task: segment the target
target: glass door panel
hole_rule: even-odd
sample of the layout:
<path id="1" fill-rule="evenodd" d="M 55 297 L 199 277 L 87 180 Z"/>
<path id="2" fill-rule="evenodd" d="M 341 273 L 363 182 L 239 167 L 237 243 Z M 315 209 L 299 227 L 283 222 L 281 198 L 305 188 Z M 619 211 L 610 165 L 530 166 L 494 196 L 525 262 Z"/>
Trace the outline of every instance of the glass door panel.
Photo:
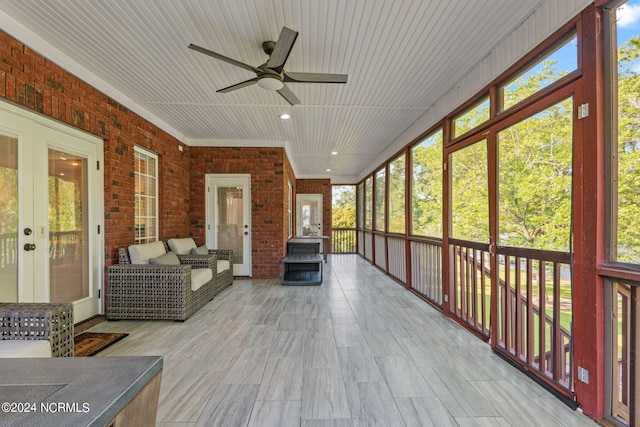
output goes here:
<path id="1" fill-rule="evenodd" d="M 74 320 L 78 322 L 100 313 L 101 304 L 99 292 L 104 274 L 102 259 L 104 247 L 100 230 L 104 213 L 103 205 L 102 140 L 0 101 L 0 301 L 35 302 L 72 302 L 74 306 Z"/>
<path id="2" fill-rule="evenodd" d="M 318 236 L 322 235 L 322 207 L 323 203 L 321 194 L 297 194 L 297 235 L 302 236 Z"/>
<path id="3" fill-rule="evenodd" d="M 234 276 L 251 276 L 252 272 L 251 243 L 252 238 L 251 229 L 251 176 L 247 174 L 206 174 L 206 181 L 207 190 L 206 197 L 206 214 L 207 222 L 206 243 L 209 248 L 220 249 L 233 249 L 233 266 Z"/>
<path id="4" fill-rule="evenodd" d="M 243 250 L 244 214 L 243 185 L 235 186 L 217 186 L 216 224 L 217 230 L 217 249 L 230 249 L 234 251 L 234 262 L 240 264 L 244 264 Z"/>
<path id="5" fill-rule="evenodd" d="M 19 226 L 18 217 L 18 142 L 17 138 L 0 134 L 0 301 L 7 302 L 18 302 L 18 232 Z"/>
<path id="6" fill-rule="evenodd" d="M 87 230 L 88 209 L 87 198 L 87 159 L 78 156 L 49 148 L 48 203 L 50 298 L 50 302 L 73 302 L 89 296 Z"/>
<path id="7" fill-rule="evenodd" d="M 489 251 L 489 197 L 487 140 L 483 139 L 450 154 L 451 188 L 451 208 L 450 259 L 452 264 L 450 309 L 471 328 L 476 330 L 482 335 L 488 337 L 490 330 L 491 281 L 491 257 Z"/>

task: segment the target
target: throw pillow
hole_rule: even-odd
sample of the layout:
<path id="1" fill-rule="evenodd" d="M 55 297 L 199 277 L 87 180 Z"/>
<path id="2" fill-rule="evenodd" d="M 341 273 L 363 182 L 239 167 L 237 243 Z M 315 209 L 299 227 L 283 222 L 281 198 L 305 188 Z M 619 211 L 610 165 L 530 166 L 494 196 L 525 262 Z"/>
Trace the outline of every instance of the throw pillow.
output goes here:
<path id="1" fill-rule="evenodd" d="M 208 255 L 208 249 L 206 245 L 202 245 L 202 246 L 196 248 L 192 248 L 190 253 L 193 255 Z"/>
<path id="2" fill-rule="evenodd" d="M 155 265 L 180 265 L 180 261 L 176 254 L 172 252 L 167 252 L 167 253 L 159 257 L 149 259 L 149 263 Z"/>

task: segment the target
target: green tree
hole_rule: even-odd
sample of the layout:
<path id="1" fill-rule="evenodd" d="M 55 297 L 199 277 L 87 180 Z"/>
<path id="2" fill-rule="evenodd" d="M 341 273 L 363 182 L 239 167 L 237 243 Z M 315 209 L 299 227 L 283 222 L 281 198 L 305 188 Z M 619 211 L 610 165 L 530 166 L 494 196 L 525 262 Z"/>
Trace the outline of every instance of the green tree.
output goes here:
<path id="1" fill-rule="evenodd" d="M 452 212 L 451 216 L 452 226 L 452 233 L 454 238 L 473 241 L 488 242 L 489 238 L 489 231 L 488 172 L 486 139 L 480 141 L 455 152 L 451 156 L 450 166 L 452 173 L 452 196 Z"/>
<path id="2" fill-rule="evenodd" d="M 498 203 L 499 245 L 554 250 L 568 250 L 571 220 L 571 189 L 573 133 L 573 100 L 568 98 L 499 132 L 497 136 L 498 150 Z M 452 221 L 453 237 L 468 240 L 489 242 L 489 209 L 487 143 L 486 139 L 454 152 L 451 157 L 452 183 Z M 536 93 L 566 73 L 555 71 L 557 61 L 547 60 L 538 71 L 515 81 L 504 91 L 505 105 L 511 105 Z M 471 110 L 462 132 L 468 131 L 484 120 L 484 103 L 475 110 Z"/>
<path id="3" fill-rule="evenodd" d="M 421 143 L 412 149 L 412 234 L 417 235 L 436 237 L 442 237 L 442 152 L 443 148 L 442 139 L 442 131 L 439 130 L 427 138 Z"/>
<path id="4" fill-rule="evenodd" d="M 499 151 L 499 223 L 500 245 L 542 249 L 567 251 L 569 247 L 571 216 L 571 197 L 573 110 L 573 100 L 569 98 L 554 105 L 535 115 L 499 132 L 498 137 Z"/>
<path id="5" fill-rule="evenodd" d="M 355 229 L 356 225 L 356 187 L 352 185 L 345 185 L 343 186 L 333 186 L 332 191 L 332 226 L 334 230 L 332 234 L 332 249 L 337 252 L 356 252 L 356 236 L 354 230 L 337 231 L 341 228 Z"/>
<path id="6" fill-rule="evenodd" d="M 17 192 L 18 188 L 18 184 L 17 180 L 18 176 L 17 169 L 8 167 L 0 167 L 0 234 L 13 233 L 17 233 L 18 217 L 18 197 Z"/>
<path id="7" fill-rule="evenodd" d="M 332 228 L 356 228 L 356 199 L 355 186 L 349 185 L 343 186 L 334 186 L 332 190 Z"/>
<path id="8" fill-rule="evenodd" d="M 374 181 L 375 191 L 374 201 L 375 217 L 375 222 L 374 226 L 375 230 L 381 231 L 385 231 L 385 187 L 386 173 L 384 168 L 376 172 Z"/>
<path id="9" fill-rule="evenodd" d="M 640 37 L 632 37 L 618 49 L 618 132 L 617 215 L 617 261 L 635 263 L 640 263 L 640 115 L 640 76 L 637 72 L 640 68 Z"/>
<path id="10" fill-rule="evenodd" d="M 389 163 L 389 195 L 389 207 L 388 232 L 404 234 L 405 232 L 405 170 L 406 168 L 405 155 L 403 154 Z"/>

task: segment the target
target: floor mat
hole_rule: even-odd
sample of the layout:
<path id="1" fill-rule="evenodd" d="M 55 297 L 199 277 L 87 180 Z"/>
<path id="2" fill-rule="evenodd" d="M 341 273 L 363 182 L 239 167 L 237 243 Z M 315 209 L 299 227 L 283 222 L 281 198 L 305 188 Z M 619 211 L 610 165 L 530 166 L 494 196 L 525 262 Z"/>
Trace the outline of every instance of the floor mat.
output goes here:
<path id="1" fill-rule="evenodd" d="M 84 332 L 74 337 L 74 357 L 82 357 L 93 356 L 113 344 L 125 338 L 129 334 L 119 333 L 102 333 Z"/>

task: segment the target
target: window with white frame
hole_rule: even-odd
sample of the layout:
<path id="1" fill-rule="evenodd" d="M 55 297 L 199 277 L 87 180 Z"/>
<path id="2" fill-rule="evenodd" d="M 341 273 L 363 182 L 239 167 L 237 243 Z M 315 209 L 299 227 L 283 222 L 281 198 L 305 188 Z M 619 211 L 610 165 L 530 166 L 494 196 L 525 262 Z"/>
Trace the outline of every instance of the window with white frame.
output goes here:
<path id="1" fill-rule="evenodd" d="M 151 242 L 158 240 L 158 158 L 157 154 L 136 146 L 134 147 L 135 165 L 134 169 L 135 187 L 135 244 Z"/>

